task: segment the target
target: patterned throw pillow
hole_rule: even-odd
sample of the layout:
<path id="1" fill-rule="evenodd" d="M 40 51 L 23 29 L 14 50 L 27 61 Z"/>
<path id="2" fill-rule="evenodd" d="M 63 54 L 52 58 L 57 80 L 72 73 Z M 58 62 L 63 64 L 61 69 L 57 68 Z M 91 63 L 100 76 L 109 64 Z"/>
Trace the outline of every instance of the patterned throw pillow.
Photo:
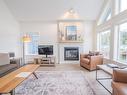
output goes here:
<path id="1" fill-rule="evenodd" d="M 97 51 L 89 51 L 89 55 L 91 56 L 98 55 L 101 53 Z"/>
<path id="2" fill-rule="evenodd" d="M 95 52 L 93 51 L 89 51 L 89 56 L 94 56 Z"/>

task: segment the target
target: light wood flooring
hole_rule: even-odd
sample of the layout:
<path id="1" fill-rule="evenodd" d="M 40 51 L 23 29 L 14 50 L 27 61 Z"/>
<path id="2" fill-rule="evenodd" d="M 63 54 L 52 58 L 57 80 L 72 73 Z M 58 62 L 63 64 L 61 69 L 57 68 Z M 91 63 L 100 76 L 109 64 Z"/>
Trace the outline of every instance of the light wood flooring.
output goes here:
<path id="1" fill-rule="evenodd" d="M 112 95 L 102 87 L 96 80 L 96 71 L 91 71 L 91 72 L 87 70 L 82 67 L 81 68 L 79 64 L 58 64 L 54 67 L 41 67 L 37 70 L 40 71 L 68 71 L 75 70 L 79 71 L 80 70 L 84 72 L 90 84 L 94 91 L 95 91 L 96 95 Z M 108 85 L 109 88 L 111 88 L 111 86 L 110 81 L 106 81 L 104 82 L 107 86 Z M 101 72 L 102 75 L 104 75 L 106 74 Z"/>

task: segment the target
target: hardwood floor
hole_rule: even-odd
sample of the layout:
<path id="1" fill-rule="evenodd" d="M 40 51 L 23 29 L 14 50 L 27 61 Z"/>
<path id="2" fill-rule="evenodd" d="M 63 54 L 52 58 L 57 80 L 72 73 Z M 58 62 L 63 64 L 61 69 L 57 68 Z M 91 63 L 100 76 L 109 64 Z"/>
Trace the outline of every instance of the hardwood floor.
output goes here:
<path id="1" fill-rule="evenodd" d="M 41 67 L 37 70 L 40 71 L 64 71 L 77 70 L 78 71 L 79 70 L 83 71 L 88 79 L 89 82 L 94 91 L 95 91 L 96 95 L 112 95 L 102 87 L 96 80 L 96 71 L 92 71 L 90 72 L 82 67 L 81 68 L 79 64 L 58 64 L 54 67 Z M 104 83 L 110 87 L 108 88 L 111 88 L 110 83 L 110 81 L 105 81 Z M 101 72 L 102 75 L 105 75 L 105 73 Z"/>

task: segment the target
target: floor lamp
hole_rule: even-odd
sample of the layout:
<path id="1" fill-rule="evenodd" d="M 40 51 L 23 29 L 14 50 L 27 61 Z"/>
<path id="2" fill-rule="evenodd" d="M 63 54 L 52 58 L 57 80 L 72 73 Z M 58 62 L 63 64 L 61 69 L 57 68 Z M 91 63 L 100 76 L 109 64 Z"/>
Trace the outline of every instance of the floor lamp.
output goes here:
<path id="1" fill-rule="evenodd" d="M 29 43 L 30 41 L 31 43 L 31 37 L 28 35 L 24 35 L 22 39 L 23 41 L 23 65 L 25 65 L 25 44 Z"/>

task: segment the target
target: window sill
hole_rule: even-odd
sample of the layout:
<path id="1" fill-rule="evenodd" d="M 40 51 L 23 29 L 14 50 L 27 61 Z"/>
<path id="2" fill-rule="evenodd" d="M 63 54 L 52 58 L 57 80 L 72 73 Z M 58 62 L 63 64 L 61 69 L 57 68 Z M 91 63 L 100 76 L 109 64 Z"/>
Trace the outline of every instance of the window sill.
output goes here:
<path id="1" fill-rule="evenodd" d="M 127 65 L 127 63 L 125 62 L 123 62 L 116 60 L 115 61 L 120 64 Z"/>

